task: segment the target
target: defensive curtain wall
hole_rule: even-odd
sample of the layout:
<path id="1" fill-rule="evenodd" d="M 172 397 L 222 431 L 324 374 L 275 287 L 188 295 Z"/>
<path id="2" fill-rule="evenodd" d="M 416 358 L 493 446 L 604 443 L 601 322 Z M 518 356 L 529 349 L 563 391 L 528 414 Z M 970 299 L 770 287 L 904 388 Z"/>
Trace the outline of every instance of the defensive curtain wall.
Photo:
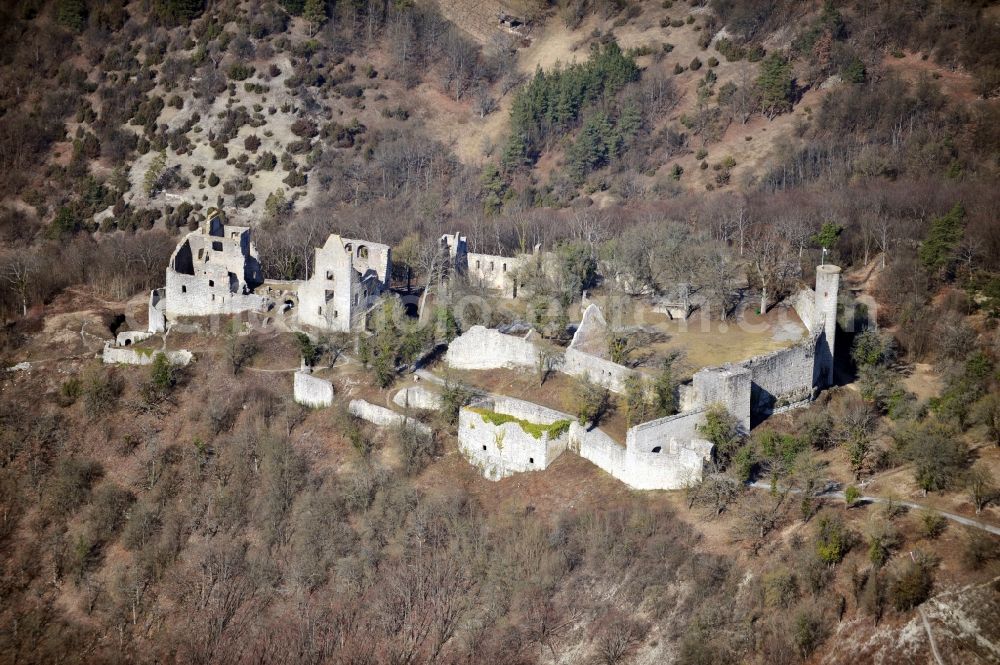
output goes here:
<path id="1" fill-rule="evenodd" d="M 632 487 L 643 489 L 679 488 L 700 479 L 702 465 L 711 453 L 711 445 L 699 437 L 697 428 L 710 404 L 720 404 L 748 431 L 752 415 L 760 421 L 775 412 L 811 400 L 818 389 L 831 385 L 840 269 L 835 266 L 817 267 L 817 290 L 805 289 L 790 300 L 809 332 L 809 337 L 790 347 L 739 362 L 705 368 L 696 373 L 690 384 L 679 388 L 682 413 L 629 428 L 624 448 L 596 429 L 588 430 L 573 424 L 567 434 L 571 448 Z M 530 365 L 537 356 L 530 341 L 477 327 L 453 341 L 445 362 L 468 370 Z M 622 391 L 625 378 L 634 371 L 587 352 L 605 337 L 606 324 L 595 304 L 589 306 L 558 370 L 568 374 L 585 375 L 613 390 Z M 460 446 L 473 463 L 499 477 L 522 470 L 542 468 L 535 457 L 536 446 L 502 452 L 484 441 L 483 427 L 488 431 L 501 425 L 485 423 L 466 446 L 461 439 L 472 436 L 470 428 L 459 428 Z M 523 464 L 525 457 L 536 460 L 529 466 Z M 520 463 L 507 462 L 516 458 Z"/>
<path id="2" fill-rule="evenodd" d="M 705 462 L 710 459 L 712 445 L 698 437 L 696 428 L 703 420 L 703 410 L 661 419 L 670 423 L 671 437 L 664 440 L 659 436 L 665 429 L 664 422 L 655 421 L 631 428 L 624 448 L 601 430 L 581 425 L 570 415 L 528 402 L 505 397 L 493 396 L 460 409 L 458 438 L 460 451 L 487 479 L 498 480 L 522 472 L 543 470 L 568 449 L 587 459 L 617 479 L 636 489 L 680 489 L 701 479 Z"/>

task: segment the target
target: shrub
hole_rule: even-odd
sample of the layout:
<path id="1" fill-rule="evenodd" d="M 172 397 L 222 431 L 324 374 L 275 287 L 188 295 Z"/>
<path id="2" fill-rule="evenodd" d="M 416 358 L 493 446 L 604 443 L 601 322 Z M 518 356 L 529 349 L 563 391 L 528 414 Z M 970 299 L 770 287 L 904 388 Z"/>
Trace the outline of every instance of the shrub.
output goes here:
<path id="1" fill-rule="evenodd" d="M 939 513 L 929 508 L 924 510 L 920 513 L 918 531 L 922 537 L 933 540 L 939 537 L 944 531 L 947 525 L 947 520 Z"/>
<path id="2" fill-rule="evenodd" d="M 580 424 L 591 423 L 596 425 L 611 407 L 611 400 L 609 390 L 591 381 L 587 375 L 576 382 L 574 393 L 574 402 L 576 406 L 576 414 Z"/>
<path id="3" fill-rule="evenodd" d="M 230 79 L 237 81 L 243 81 L 251 77 L 254 73 L 254 68 L 251 66 L 239 63 L 235 63 L 230 66 L 228 73 Z"/>
<path id="4" fill-rule="evenodd" d="M 61 459 L 57 464 L 55 470 L 49 481 L 46 494 L 43 501 L 49 515 L 65 519 L 72 515 L 89 497 L 92 485 L 103 475 L 103 469 L 98 462 L 92 460 L 69 457 Z"/>
<path id="5" fill-rule="evenodd" d="M 699 58 L 696 57 L 692 59 L 689 65 L 689 69 L 692 71 L 696 71 L 700 69 L 703 64 Z"/>
<path id="6" fill-rule="evenodd" d="M 130 508 L 135 501 L 135 497 L 133 493 L 117 485 L 110 483 L 105 483 L 95 492 L 89 518 L 90 534 L 93 541 L 98 544 L 103 544 L 113 540 L 125 523 Z"/>
<path id="7" fill-rule="evenodd" d="M 83 394 L 83 383 L 79 377 L 74 376 L 69 378 L 61 384 L 57 400 L 60 406 L 71 406 Z"/>
<path id="8" fill-rule="evenodd" d="M 845 500 L 848 506 L 852 505 L 860 498 L 861 494 L 860 490 L 854 485 L 849 485 L 845 491 Z"/>
<path id="9" fill-rule="evenodd" d="M 982 568 L 989 562 L 1000 558 L 1000 539 L 975 528 L 969 528 L 966 536 L 962 553 L 963 566 L 973 570 L 978 570 Z"/>
<path id="10" fill-rule="evenodd" d="M 915 561 L 911 560 L 906 560 L 901 569 L 891 581 L 889 591 L 891 601 L 896 611 L 909 611 L 926 600 L 930 595 L 933 585 L 933 568 L 931 563 L 918 555 Z"/>
<path id="11" fill-rule="evenodd" d="M 822 561 L 831 566 L 840 562 L 850 549 L 852 539 L 850 533 L 838 517 L 824 515 L 819 519 L 816 546 L 817 554 Z"/>
<path id="12" fill-rule="evenodd" d="M 256 152 L 261 144 L 260 138 L 252 134 L 247 136 L 244 140 L 244 146 L 246 150 L 252 153 Z"/>
<path id="13" fill-rule="evenodd" d="M 407 476 L 412 476 L 417 474 L 425 468 L 433 458 L 437 451 L 437 447 L 434 437 L 409 424 L 404 424 L 396 429 L 394 436 L 402 458 L 404 471 Z"/>
<path id="14" fill-rule="evenodd" d="M 97 417 L 103 415 L 113 410 L 124 390 L 125 382 L 113 367 L 103 371 L 95 371 L 85 380 L 84 393 L 85 410 L 90 417 Z"/>

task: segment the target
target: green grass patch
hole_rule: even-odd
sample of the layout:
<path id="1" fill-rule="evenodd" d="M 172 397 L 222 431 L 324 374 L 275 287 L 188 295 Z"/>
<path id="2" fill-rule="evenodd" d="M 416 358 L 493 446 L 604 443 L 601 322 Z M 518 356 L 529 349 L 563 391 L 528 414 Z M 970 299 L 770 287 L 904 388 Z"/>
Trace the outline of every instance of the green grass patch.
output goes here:
<path id="1" fill-rule="evenodd" d="M 568 431 L 571 421 L 566 419 L 556 421 L 548 425 L 535 423 L 522 419 L 490 410 L 476 407 L 466 407 L 471 411 L 479 415 L 487 422 L 498 426 L 508 423 L 515 423 L 525 432 L 537 439 L 541 439 L 544 433 L 548 433 L 549 439 L 555 439 Z"/>

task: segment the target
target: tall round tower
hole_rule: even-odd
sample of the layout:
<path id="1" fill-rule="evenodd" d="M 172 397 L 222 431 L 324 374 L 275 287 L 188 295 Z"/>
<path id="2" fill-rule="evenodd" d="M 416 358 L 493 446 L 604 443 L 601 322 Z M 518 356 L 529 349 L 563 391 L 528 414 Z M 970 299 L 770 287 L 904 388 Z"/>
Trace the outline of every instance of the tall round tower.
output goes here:
<path id="1" fill-rule="evenodd" d="M 818 386 L 828 386 L 833 384 L 834 353 L 837 319 L 838 294 L 841 268 L 834 265 L 827 264 L 816 267 L 815 298 L 815 319 L 823 321 L 823 332 L 817 344 L 816 353 L 816 361 L 814 373 L 814 382 Z"/>

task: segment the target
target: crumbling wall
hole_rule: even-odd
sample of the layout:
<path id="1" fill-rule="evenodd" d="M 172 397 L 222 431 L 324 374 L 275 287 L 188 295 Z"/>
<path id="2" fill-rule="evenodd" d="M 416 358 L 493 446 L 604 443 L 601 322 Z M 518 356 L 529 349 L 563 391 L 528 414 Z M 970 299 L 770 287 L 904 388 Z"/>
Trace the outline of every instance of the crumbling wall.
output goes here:
<path id="1" fill-rule="evenodd" d="M 626 367 L 572 348 L 568 348 L 565 353 L 563 363 L 560 370 L 571 376 L 587 376 L 592 381 L 614 392 L 624 393 L 627 379 L 638 372 Z"/>
<path id="2" fill-rule="evenodd" d="M 147 312 L 148 323 L 147 328 L 150 333 L 162 333 L 166 331 L 165 301 L 166 295 L 166 288 L 160 288 L 151 290 Z"/>
<path id="3" fill-rule="evenodd" d="M 271 303 L 267 298 L 251 293 L 233 292 L 230 287 L 230 272 L 209 270 L 200 275 L 187 275 L 168 269 L 166 275 L 166 286 L 165 313 L 172 317 L 181 316 L 209 316 L 215 314 L 233 314 L 248 311 L 266 311 Z"/>
<path id="4" fill-rule="evenodd" d="M 459 369 L 482 370 L 500 368 L 537 367 L 539 351 L 536 346 L 528 340 L 476 325 L 450 342 L 445 358 L 446 363 L 451 367 Z"/>
<path id="5" fill-rule="evenodd" d="M 400 390 L 393 396 L 393 402 L 401 407 L 435 411 L 442 409 L 442 399 L 441 395 L 421 386 L 410 386 Z"/>
<path id="6" fill-rule="evenodd" d="M 333 402 L 334 390 L 331 382 L 314 376 L 307 370 L 295 371 L 293 391 L 295 402 L 314 408 L 329 407 Z"/>
<path id="7" fill-rule="evenodd" d="M 545 469 L 566 449 L 570 438 L 568 429 L 553 437 L 545 430 L 537 436 L 525 430 L 519 422 L 506 422 L 497 424 L 486 419 L 476 408 L 483 409 L 541 425 L 549 425 L 561 421 L 573 421 L 569 415 L 528 402 L 505 397 L 481 401 L 460 410 L 458 438 L 460 452 L 489 479 L 496 480 L 521 472 Z"/>
<path id="8" fill-rule="evenodd" d="M 432 436 L 432 431 L 427 425 L 384 407 L 372 404 L 364 400 L 356 399 L 349 402 L 348 410 L 352 415 L 382 427 L 390 427 L 409 426 L 428 436 Z"/>
<path id="9" fill-rule="evenodd" d="M 520 258 L 474 253 L 468 252 L 467 257 L 467 274 L 470 280 L 481 287 L 502 292 L 506 297 L 516 297 L 516 284 L 513 277 L 524 261 Z"/>
<path id="10" fill-rule="evenodd" d="M 145 349 L 137 349 L 133 347 L 120 347 L 107 343 L 104 348 L 102 354 L 102 361 L 107 364 L 151 365 L 155 357 L 160 351 Z M 186 350 L 165 351 L 166 357 L 171 364 L 181 366 L 188 365 L 193 358 L 193 354 Z"/>
<path id="11" fill-rule="evenodd" d="M 634 370 L 596 355 L 606 349 L 608 326 L 598 306 L 592 303 L 586 308 L 571 342 L 565 353 L 561 371 L 572 376 L 587 376 L 590 380 L 618 393 L 624 393 L 627 379 L 636 374 Z"/>

